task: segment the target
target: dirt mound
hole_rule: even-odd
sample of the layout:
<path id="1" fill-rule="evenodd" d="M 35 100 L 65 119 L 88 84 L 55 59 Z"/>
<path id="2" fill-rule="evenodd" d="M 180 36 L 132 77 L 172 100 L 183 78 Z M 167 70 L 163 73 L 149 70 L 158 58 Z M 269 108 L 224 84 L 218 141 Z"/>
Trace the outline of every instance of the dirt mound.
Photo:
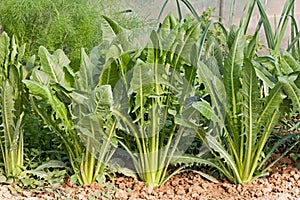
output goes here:
<path id="1" fill-rule="evenodd" d="M 252 183 L 247 185 L 232 184 L 225 180 L 222 180 L 218 183 L 211 182 L 205 179 L 198 174 L 193 172 L 183 173 L 173 177 L 162 186 L 154 189 L 145 187 L 144 183 L 129 177 L 125 177 L 121 175 L 108 182 L 105 187 L 101 187 L 96 183 L 88 186 L 78 187 L 67 182 L 61 188 L 42 188 L 31 191 L 25 191 L 15 186 L 2 185 L 0 188 L 0 199 L 25 199 L 29 200 L 42 199 L 77 199 L 81 200 L 106 199 L 118 199 L 122 200 L 131 199 L 151 199 L 155 200 L 160 199 L 164 200 L 171 199 L 199 199 L 203 200 L 214 199 L 257 199 L 266 200 L 270 199 L 283 200 L 289 199 L 294 200 L 300 199 L 300 170 L 296 168 L 291 159 L 284 157 L 270 171 L 270 176 L 258 179 Z M 11 193 L 13 187 L 19 192 L 13 196 Z"/>

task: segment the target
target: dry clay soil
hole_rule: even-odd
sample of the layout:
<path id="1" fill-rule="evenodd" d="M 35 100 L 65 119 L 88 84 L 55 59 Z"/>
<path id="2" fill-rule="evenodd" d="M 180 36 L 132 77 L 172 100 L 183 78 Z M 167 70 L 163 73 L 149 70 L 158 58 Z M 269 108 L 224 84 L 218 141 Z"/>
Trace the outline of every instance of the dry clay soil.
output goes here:
<path id="1" fill-rule="evenodd" d="M 232 184 L 224 180 L 219 180 L 219 183 L 213 183 L 200 176 L 201 175 L 191 172 L 187 173 L 183 173 L 173 177 L 164 185 L 154 189 L 146 188 L 143 182 L 127 177 L 121 175 L 108 182 L 105 187 L 99 187 L 96 183 L 88 186 L 78 187 L 67 182 L 62 186 L 58 188 L 48 188 L 32 191 L 21 190 L 17 195 L 12 195 L 8 185 L 0 185 L 0 200 L 5 199 L 24 199 L 28 200 L 45 199 L 64 199 L 68 200 L 75 199 L 85 199 L 89 200 L 98 199 L 118 199 L 122 200 L 131 199 L 151 199 L 155 200 L 160 199 L 164 200 L 171 199 L 197 199 L 201 200 L 212 199 L 257 199 L 266 200 L 270 199 L 275 200 L 300 200 L 300 170 L 295 168 L 294 163 L 289 158 L 285 157 L 280 160 L 270 171 L 270 176 L 258 179 L 250 184 L 246 185 Z"/>

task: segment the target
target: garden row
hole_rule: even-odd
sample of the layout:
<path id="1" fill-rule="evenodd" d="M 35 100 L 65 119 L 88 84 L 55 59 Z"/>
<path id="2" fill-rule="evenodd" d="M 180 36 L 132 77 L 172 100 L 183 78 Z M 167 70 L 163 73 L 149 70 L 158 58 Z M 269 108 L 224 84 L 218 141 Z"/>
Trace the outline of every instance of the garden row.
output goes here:
<path id="1" fill-rule="evenodd" d="M 29 58 L 25 66 L 22 57 L 26 54 L 25 45 L 18 46 L 14 37 L 10 38 L 4 31 L 0 36 L 1 92 L 1 149 L 6 178 L 12 177 L 12 180 L 20 180 L 20 174 L 27 169 L 24 166 L 24 116 L 29 115 L 28 105 L 42 118 L 44 125 L 59 137 L 71 168 L 71 180 L 81 185 L 90 184 L 97 180 L 100 185 L 111 170 L 138 177 L 151 187 L 162 185 L 173 175 L 187 169 L 193 165 L 213 167 L 231 182 L 245 184 L 267 174 L 268 170 L 274 164 L 269 162 L 271 156 L 285 141 L 294 142 L 281 156 L 299 144 L 299 134 L 290 134 L 268 146 L 270 136 L 281 117 L 290 112 L 299 113 L 300 109 L 300 48 L 297 24 L 293 17 L 294 1 L 287 0 L 276 30 L 272 29 L 260 0 L 252 0 L 248 8 L 248 16 L 241 20 L 239 27 L 233 26 L 228 30 L 218 21 L 204 19 L 198 15 L 187 1 L 183 1 L 191 10 L 192 16 L 177 19 L 170 13 L 156 29 L 143 28 L 126 29 L 107 16 L 101 16 L 101 44 L 93 48 L 88 55 L 82 47 L 77 67 L 70 60 L 63 50 L 57 50 L 51 53 L 43 46 L 39 47 L 37 55 Z M 256 32 L 250 36 L 246 36 L 250 19 L 255 5 L 259 8 L 261 15 Z M 280 48 L 287 25 L 292 20 L 291 42 L 286 50 Z M 269 53 L 265 53 L 258 37 L 262 27 L 264 27 Z M 26 170 L 34 176 L 42 177 L 45 164 L 37 170 Z M 52 162 L 51 168 L 62 167 L 62 162 Z M 191 154 L 191 146 L 195 145 L 195 139 L 199 148 Z M 211 175 L 198 172 L 213 181 L 217 181 Z"/>

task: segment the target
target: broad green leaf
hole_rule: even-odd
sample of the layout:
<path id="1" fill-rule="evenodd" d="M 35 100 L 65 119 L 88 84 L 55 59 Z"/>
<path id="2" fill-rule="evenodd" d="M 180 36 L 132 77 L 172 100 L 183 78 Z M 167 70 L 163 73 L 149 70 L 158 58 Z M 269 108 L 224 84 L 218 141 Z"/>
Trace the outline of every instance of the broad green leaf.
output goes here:
<path id="1" fill-rule="evenodd" d="M 49 86 L 50 84 L 51 79 L 49 75 L 46 73 L 42 71 L 34 69 L 32 73 L 31 80 L 36 81 L 46 86 Z"/>
<path id="2" fill-rule="evenodd" d="M 29 90 L 31 94 L 36 95 L 34 96 L 38 96 L 46 100 L 48 97 L 48 87 L 38 82 L 30 80 L 23 80 L 23 82 Z"/>
<path id="3" fill-rule="evenodd" d="M 83 48 L 81 50 L 81 58 L 79 70 L 77 74 L 76 85 L 75 84 L 76 89 L 83 91 L 90 92 L 90 90 L 98 83 L 94 84 L 93 81 L 93 73 L 94 67 L 89 58 L 85 52 Z"/>
<path id="4" fill-rule="evenodd" d="M 29 72 L 34 68 L 34 64 L 36 59 L 36 56 L 34 55 L 32 56 L 27 60 L 26 67 L 27 72 Z"/>
<path id="5" fill-rule="evenodd" d="M 244 65 L 242 89 L 243 101 L 243 114 L 245 129 L 240 131 L 246 136 L 245 161 L 245 167 L 243 176 L 249 173 L 250 169 L 251 157 L 255 144 L 257 140 L 258 126 L 257 122 L 259 117 L 259 112 L 261 108 L 259 100 L 259 93 L 257 77 L 253 66 L 250 60 L 246 59 Z M 240 141 L 241 143 L 237 146 L 243 146 L 243 140 L 239 139 L 241 140 L 233 141 L 235 142 Z M 240 152 L 242 155 L 243 158 L 243 152 Z M 243 135 L 239 137 L 244 137 Z"/>
<path id="6" fill-rule="evenodd" d="M 120 79 L 120 75 L 118 67 L 118 63 L 117 60 L 113 59 L 111 59 L 105 63 L 103 70 L 100 76 L 100 79 L 98 85 L 105 85 L 109 84 L 113 87 L 117 84 Z"/>
<path id="7" fill-rule="evenodd" d="M 135 101 L 135 106 L 134 110 L 144 106 L 146 102 L 146 98 L 152 96 L 161 95 L 160 90 L 161 85 L 166 85 L 172 87 L 164 77 L 166 73 L 161 65 L 156 66 L 155 64 L 147 63 L 142 62 L 144 61 L 138 60 L 137 65 L 133 68 L 132 77 L 130 83 L 130 87 L 128 91 L 128 95 L 130 96 L 131 95 L 136 94 Z"/>
<path id="8" fill-rule="evenodd" d="M 105 65 L 104 63 L 103 68 L 101 72 L 98 85 L 105 85 L 109 84 L 114 88 L 119 81 L 126 81 L 126 77 L 128 76 L 127 72 L 133 67 L 133 64 L 130 55 L 126 53 L 122 53 L 120 49 L 116 46 L 112 45 L 108 50 L 106 54 Z M 127 83 L 124 84 L 127 85 Z"/>
<path id="9" fill-rule="evenodd" d="M 171 12 L 167 17 L 166 16 L 160 27 L 159 32 L 161 35 L 163 40 L 168 40 L 169 37 L 172 31 L 175 29 L 177 30 L 179 28 L 175 28 L 178 27 L 178 22 L 177 20 Z"/>
<path id="10" fill-rule="evenodd" d="M 289 65 L 292 70 L 292 72 L 295 72 L 300 71 L 300 64 L 289 52 L 283 51 L 282 52 L 282 60 L 283 58 L 288 65 Z"/>
<path id="11" fill-rule="evenodd" d="M 233 46 L 235 41 L 237 37 L 238 31 L 239 31 L 237 27 L 237 25 L 236 27 L 235 25 L 231 27 L 228 35 L 227 41 L 227 45 L 229 50 L 232 49 L 232 45 Z"/>
<path id="12" fill-rule="evenodd" d="M 22 62 L 24 61 L 22 60 L 24 56 L 26 49 L 26 44 L 23 44 L 22 46 L 18 48 L 17 62 L 21 63 Z"/>
<path id="13" fill-rule="evenodd" d="M 130 87 L 128 91 L 128 95 L 130 96 L 131 95 L 136 94 L 134 111 L 139 108 L 144 106 L 146 102 L 146 97 L 149 97 L 150 95 L 154 95 L 155 93 L 154 89 L 156 84 L 158 85 L 159 84 L 155 82 L 155 76 L 153 66 L 152 64 L 148 64 L 143 62 L 144 61 L 139 60 L 137 64 L 133 69 L 133 73 L 132 78 L 130 82 Z"/>
<path id="14" fill-rule="evenodd" d="M 112 144 L 117 145 L 116 135 L 115 134 L 115 130 L 110 129 L 115 127 L 108 127 L 100 126 L 104 123 L 99 121 L 104 119 L 100 118 L 95 114 L 91 114 L 86 116 L 80 119 L 80 121 L 73 127 L 78 130 L 79 130 L 82 135 L 81 136 L 89 151 L 95 151 L 101 154 L 104 154 L 108 152 L 101 152 L 102 148 L 102 144 L 103 145 L 107 142 Z M 111 133 L 108 131 L 112 131 L 112 135 L 107 133 Z M 108 129 L 107 131 L 104 129 Z"/>
<path id="15" fill-rule="evenodd" d="M 114 39 L 120 34 L 124 31 L 126 30 L 123 28 L 113 20 L 106 16 L 102 15 L 103 20 L 102 21 L 101 27 L 103 40 L 106 40 L 111 42 Z"/>
<path id="16" fill-rule="evenodd" d="M 285 57 L 279 57 L 279 64 L 281 72 L 281 74 L 286 75 L 290 74 L 294 72 L 293 68 L 288 64 L 290 63 L 287 63 L 286 59 L 283 58 Z"/>
<path id="17" fill-rule="evenodd" d="M 180 126 L 183 127 L 193 129 L 198 125 L 194 123 L 190 120 L 185 118 L 181 115 L 176 115 L 175 118 L 175 124 Z"/>
<path id="18" fill-rule="evenodd" d="M 102 116 L 103 118 L 110 113 L 110 110 L 113 105 L 113 96 L 112 89 L 110 85 L 102 85 L 104 86 L 97 87 L 91 94 L 94 105 L 95 103 L 94 112 Z"/>
<path id="19" fill-rule="evenodd" d="M 230 51 L 228 57 L 224 58 L 225 59 L 224 70 L 224 83 L 226 90 L 227 95 L 230 108 L 231 108 L 233 113 L 233 117 L 236 118 L 238 113 L 237 106 L 237 94 L 240 87 L 239 75 L 241 68 L 243 65 L 244 56 L 243 52 L 245 44 L 245 37 L 243 34 L 242 29 L 238 30 L 229 50 Z"/>
<path id="20" fill-rule="evenodd" d="M 276 82 L 277 82 L 276 78 L 263 66 L 262 63 L 254 61 L 255 60 L 252 60 L 252 64 L 254 65 L 256 72 L 257 76 L 264 82 L 265 86 L 269 87 L 267 88 L 272 88 L 274 87 Z"/>
<path id="21" fill-rule="evenodd" d="M 53 90 L 51 90 L 50 86 L 48 86 L 44 85 L 37 81 L 31 80 L 25 80 L 23 81 L 29 90 L 29 92 L 33 95 L 41 97 L 44 100 L 51 106 L 57 118 L 61 120 L 61 122 L 63 125 L 63 129 L 67 130 L 71 130 L 73 126 L 71 120 L 69 120 L 69 115 L 67 107 L 61 102 L 55 94 Z"/>
<path id="22" fill-rule="evenodd" d="M 8 77 L 7 77 L 10 82 L 11 85 L 15 87 L 14 90 L 16 90 L 20 89 L 20 83 L 21 85 L 20 81 L 23 79 L 22 76 L 24 74 L 18 74 L 20 73 L 19 70 L 16 65 L 10 65 L 9 70 L 9 72 Z"/>
<path id="23" fill-rule="evenodd" d="M 292 100 L 292 105 L 295 111 L 300 111 L 300 88 L 297 87 L 294 81 L 297 79 L 298 75 L 294 74 L 293 75 L 287 76 L 281 76 L 277 78 L 280 80 L 278 81 L 282 83 L 284 92 L 285 92 L 290 100 Z"/>
<path id="24" fill-rule="evenodd" d="M 148 63 L 152 63 L 154 64 L 159 63 L 163 63 L 161 62 L 160 61 L 161 57 L 163 53 L 162 49 L 161 42 L 159 39 L 158 34 L 157 35 L 156 31 L 152 31 L 150 35 L 150 41 L 148 42 L 147 55 L 146 62 Z"/>
<path id="25" fill-rule="evenodd" d="M 222 81 L 215 75 L 212 72 L 204 63 L 200 63 L 198 67 L 197 73 L 200 78 L 201 82 L 203 82 L 205 89 L 210 96 L 212 108 L 213 106 L 216 114 L 217 115 L 218 115 L 220 120 L 224 122 L 225 122 L 225 118 L 226 100 L 226 92 L 225 87 Z"/>
<path id="26" fill-rule="evenodd" d="M 53 81 L 62 85 L 63 86 L 68 86 L 65 82 L 65 75 L 63 69 L 64 67 L 68 66 L 68 65 L 70 62 L 66 55 L 64 54 L 62 50 L 59 50 L 55 51 L 53 55 L 50 54 L 46 48 L 42 46 L 42 47 L 39 48 L 38 56 L 39 55 L 41 62 L 41 70 L 45 72 L 50 76 L 51 80 L 52 81 Z"/>
<path id="27" fill-rule="evenodd" d="M 283 98 L 285 98 L 285 96 L 282 91 L 282 85 L 279 81 L 275 86 L 275 87 L 271 89 L 270 93 L 264 100 L 264 105 L 259 115 L 258 123 L 258 127 L 263 127 L 266 125 L 267 121 L 271 116 L 273 112 L 279 108 L 281 103 L 282 103 Z"/>
<path id="28" fill-rule="evenodd" d="M 14 106 L 15 102 L 14 97 L 14 91 L 8 80 L 6 80 L 3 85 L 2 87 L 1 100 L 1 105 L 2 125 L 4 129 L 5 139 L 5 145 L 7 145 L 6 149 L 7 148 L 15 148 L 12 146 L 16 145 L 13 140 L 14 136 L 15 128 L 14 130 L 15 124 L 14 120 L 16 116 L 14 114 L 15 110 Z"/>
<path id="29" fill-rule="evenodd" d="M 78 90 L 73 90 L 71 94 L 69 95 L 71 96 L 74 103 L 79 104 L 86 105 L 88 108 L 88 104 L 90 103 L 89 97 L 90 99 L 91 94 L 87 92 Z"/>
<path id="30" fill-rule="evenodd" d="M 218 116 L 215 112 L 214 110 L 208 102 L 204 100 L 200 101 L 199 101 L 192 104 L 192 106 L 196 109 L 205 117 L 209 120 L 211 120 L 216 123 L 217 123 L 221 126 L 224 126 L 224 121 L 221 121 Z"/>
<path id="31" fill-rule="evenodd" d="M 191 24 L 191 27 L 186 30 L 185 31 L 184 37 L 181 44 L 181 49 L 177 52 L 178 56 L 186 61 L 186 62 L 191 63 L 190 56 L 190 55 L 192 48 L 197 41 L 201 35 L 201 24 L 199 23 L 194 23 L 196 24 Z"/>
<path id="32" fill-rule="evenodd" d="M 239 123 L 237 119 L 240 112 L 238 104 L 238 92 L 241 88 L 241 84 L 239 78 L 239 74 L 241 69 L 242 69 L 244 58 L 245 37 L 242 29 L 238 29 L 234 35 L 231 42 L 230 40 L 229 49 L 229 55 L 225 59 L 223 79 L 224 84 L 227 97 L 227 109 L 231 111 L 231 116 L 233 124 L 231 125 L 233 135 L 234 141 L 238 141 L 239 133 L 238 135 L 239 129 Z"/>
<path id="33" fill-rule="evenodd" d="M 15 64 L 15 62 L 17 57 L 18 51 L 18 47 L 16 43 L 15 37 L 13 36 L 12 35 L 11 41 L 11 45 L 10 56 L 10 60 L 11 64 Z"/>
<path id="34" fill-rule="evenodd" d="M 216 60 L 217 64 L 218 65 L 212 65 L 208 66 L 212 71 L 212 72 L 220 78 L 219 74 L 223 74 L 224 69 L 223 58 L 224 57 L 220 46 L 219 45 L 215 37 L 209 37 L 206 43 L 206 47 L 205 56 L 206 63 L 211 59 Z M 213 69 L 216 68 L 215 70 Z"/>
<path id="35" fill-rule="evenodd" d="M 186 99 L 186 97 L 194 95 L 194 87 L 196 83 L 197 67 L 197 48 L 195 44 L 192 48 L 191 53 L 191 63 L 189 64 L 185 64 L 182 66 L 184 70 L 184 84 L 182 90 L 183 98 L 181 99 Z"/>

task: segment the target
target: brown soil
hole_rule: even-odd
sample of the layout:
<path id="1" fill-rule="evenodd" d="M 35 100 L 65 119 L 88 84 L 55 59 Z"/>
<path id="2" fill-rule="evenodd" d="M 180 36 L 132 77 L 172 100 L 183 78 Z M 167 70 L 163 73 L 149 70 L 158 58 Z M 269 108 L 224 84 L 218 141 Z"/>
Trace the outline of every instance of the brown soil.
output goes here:
<path id="1" fill-rule="evenodd" d="M 270 171 L 270 177 L 261 178 L 248 185 L 235 185 L 223 180 L 218 183 L 213 183 L 192 172 L 180 174 L 172 178 L 164 185 L 155 189 L 146 188 L 143 182 L 128 177 L 120 176 L 107 183 L 105 187 L 99 187 L 96 183 L 89 186 L 79 187 L 67 183 L 59 188 L 45 188 L 41 190 L 27 191 L 18 190 L 17 186 L 11 186 L 4 185 L 0 186 L 0 199 L 25 199 L 29 200 L 42 199 L 77 199 L 81 200 L 86 199 L 90 200 L 95 199 L 118 199 L 122 200 L 129 199 L 164 199 L 199 199 L 203 200 L 210 199 L 258 199 L 265 200 L 269 199 L 284 200 L 289 199 L 293 200 L 300 199 L 300 170 L 295 168 L 294 163 L 288 158 L 282 158 Z M 13 187 L 20 192 L 14 196 L 11 193 Z"/>

